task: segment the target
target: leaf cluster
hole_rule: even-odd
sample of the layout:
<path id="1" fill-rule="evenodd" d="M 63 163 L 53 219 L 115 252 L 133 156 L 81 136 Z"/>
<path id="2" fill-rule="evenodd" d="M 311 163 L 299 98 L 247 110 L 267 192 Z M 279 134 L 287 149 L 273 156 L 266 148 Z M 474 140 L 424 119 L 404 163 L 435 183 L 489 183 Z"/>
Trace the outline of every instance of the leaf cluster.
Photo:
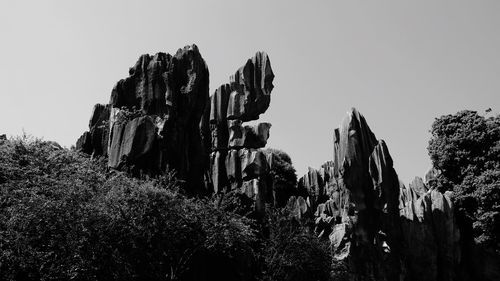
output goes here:
<path id="1" fill-rule="evenodd" d="M 431 132 L 432 136 L 429 142 L 428 150 L 434 167 L 442 172 L 433 183 L 433 187 L 443 191 L 450 190 L 454 192 L 454 200 L 460 212 L 473 222 L 473 236 L 480 245 L 500 251 L 500 116 L 483 117 L 474 111 L 466 110 L 453 114 L 442 116 L 436 119 L 432 125 Z"/>

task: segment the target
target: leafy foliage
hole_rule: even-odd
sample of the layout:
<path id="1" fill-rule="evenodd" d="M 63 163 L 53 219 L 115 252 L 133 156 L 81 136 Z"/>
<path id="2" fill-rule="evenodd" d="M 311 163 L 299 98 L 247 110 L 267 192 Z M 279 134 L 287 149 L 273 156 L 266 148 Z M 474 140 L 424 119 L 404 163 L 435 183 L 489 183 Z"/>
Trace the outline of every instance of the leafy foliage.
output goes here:
<path id="1" fill-rule="evenodd" d="M 428 150 L 433 164 L 441 173 L 433 184 L 441 191 L 454 190 L 454 200 L 459 209 L 473 223 L 474 239 L 481 245 L 500 251 L 500 116 L 484 117 L 473 111 L 465 110 L 452 115 L 446 115 L 436 119 L 432 125 L 431 133 L 432 137 L 429 143 Z"/>
<path id="2" fill-rule="evenodd" d="M 331 271 L 332 259 L 328 242 L 318 238 L 311 232 L 309 227 L 305 226 L 288 214 L 286 209 L 274 209 L 268 212 L 269 220 L 269 238 L 265 241 L 264 246 L 263 257 L 265 261 L 266 268 L 264 272 L 264 280 L 288 281 L 315 280 L 329 280 Z"/>
<path id="3" fill-rule="evenodd" d="M 265 152 L 271 160 L 271 166 L 270 175 L 272 178 L 273 183 L 274 195 L 275 200 L 278 207 L 284 207 L 289 197 L 294 194 L 296 187 L 297 182 L 297 178 L 296 171 L 292 164 L 291 158 L 288 154 L 281 150 L 269 148 L 265 150 Z"/>
<path id="4" fill-rule="evenodd" d="M 103 159 L 91 160 L 75 152 L 63 149 L 53 143 L 25 137 L 19 139 L 0 142 L 0 280 L 202 280 L 199 275 L 208 279 L 239 280 L 242 274 L 251 275 L 256 258 L 254 248 L 256 237 L 247 219 L 231 212 L 224 212 L 209 200 L 187 198 L 178 192 L 179 184 L 170 173 L 159 179 L 132 179 L 121 173 L 107 172 Z"/>

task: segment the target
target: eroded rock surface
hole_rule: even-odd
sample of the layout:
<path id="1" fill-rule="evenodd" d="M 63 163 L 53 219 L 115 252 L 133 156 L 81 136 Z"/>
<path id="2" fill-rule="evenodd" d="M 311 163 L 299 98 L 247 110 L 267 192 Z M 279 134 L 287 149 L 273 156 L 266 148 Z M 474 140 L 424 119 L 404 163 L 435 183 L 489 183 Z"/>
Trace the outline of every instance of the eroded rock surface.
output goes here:
<path id="1" fill-rule="evenodd" d="M 85 152 L 86 153 L 98 156 L 99 155 L 107 156 L 108 150 L 109 131 L 109 127 L 110 105 L 96 104 L 93 109 L 89 123 L 89 131 L 85 132 L 77 141 L 76 148 Z"/>
<path id="2" fill-rule="evenodd" d="M 459 242 L 460 236 L 453 212 L 450 196 L 429 188 L 421 178 L 415 178 L 407 189 L 399 180 L 393 165 L 393 161 L 385 142 L 377 139 L 364 118 L 357 110 L 352 109 L 333 134 L 333 160 L 326 163 L 318 170 L 311 169 L 299 181 L 300 196 L 291 198 L 288 206 L 298 218 L 311 215 L 310 209 L 314 209 L 315 230 L 319 237 L 328 237 L 332 246 L 334 261 L 349 263 L 351 280 L 456 280 L 461 255 Z"/>
<path id="3" fill-rule="evenodd" d="M 406 249 L 405 255 L 407 262 L 409 271 L 416 274 L 409 276 L 408 280 L 457 280 L 456 274 L 457 268 L 460 262 L 460 234 L 454 218 L 453 208 L 449 192 L 443 194 L 436 190 L 421 191 L 427 188 L 419 177 L 411 183 L 409 188 L 402 187 L 401 192 L 401 209 L 402 227 L 404 234 Z"/>
<path id="4" fill-rule="evenodd" d="M 175 55 L 159 53 L 153 56 L 143 54 L 129 71 L 129 76 L 117 82 L 112 91 L 109 104 L 105 105 L 98 104 L 94 107 L 89 124 L 89 131 L 85 132 L 77 141 L 77 149 L 89 154 L 108 157 L 109 168 L 128 171 L 135 175 L 157 175 L 169 170 L 175 170 L 179 179 L 185 181 L 188 194 L 202 194 L 235 190 L 257 201 L 258 208 L 262 209 L 264 195 L 270 193 L 265 190 L 269 168 L 266 155 L 259 149 L 265 147 L 270 134 L 271 123 L 261 123 L 248 126 L 245 122 L 258 119 L 269 107 L 274 76 L 268 56 L 263 52 L 258 52 L 233 74 L 229 78 L 229 82 L 217 88 L 214 94 L 209 97 L 209 71 L 196 45 L 191 45 L 178 50 Z"/>
<path id="5" fill-rule="evenodd" d="M 186 181 L 187 190 L 193 194 L 205 193 L 204 176 L 209 166 L 209 152 L 203 139 L 209 135 L 209 128 L 201 126 L 201 120 L 209 101 L 208 83 L 209 75 L 207 66 L 195 44 L 178 50 L 175 55 L 159 53 L 153 56 L 143 54 L 134 66 L 130 68 L 128 77 L 117 82 L 112 91 L 109 105 L 96 105 L 91 118 L 89 133 L 84 133 L 77 143 L 77 147 L 85 152 L 108 157 L 108 166 L 115 169 L 126 170 L 138 175 L 143 174 L 158 174 L 173 168 L 179 177 Z"/>
<path id="6" fill-rule="evenodd" d="M 211 160 L 211 184 L 215 192 L 223 192 L 234 191 L 255 201 L 255 210 L 262 214 L 266 203 L 272 201 L 268 176 L 270 168 L 267 157 L 261 149 L 266 146 L 270 133 L 271 123 L 260 123 L 253 125 L 246 125 L 245 122 L 258 119 L 260 115 L 266 111 L 269 106 L 274 77 L 268 56 L 263 52 L 258 52 L 254 57 L 250 59 L 230 77 L 229 82 L 218 87 L 210 97 L 210 111 L 205 113 L 204 119 L 208 120 L 211 138 L 211 143 L 210 147 L 212 155 Z"/>

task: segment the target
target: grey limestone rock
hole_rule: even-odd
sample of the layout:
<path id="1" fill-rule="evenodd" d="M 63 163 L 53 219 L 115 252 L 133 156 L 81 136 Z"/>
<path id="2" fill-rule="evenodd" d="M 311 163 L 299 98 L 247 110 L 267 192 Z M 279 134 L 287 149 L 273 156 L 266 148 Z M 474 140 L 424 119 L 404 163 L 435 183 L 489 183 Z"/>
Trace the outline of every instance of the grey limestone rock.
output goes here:
<path id="1" fill-rule="evenodd" d="M 129 76 L 117 82 L 111 93 L 109 105 L 96 105 L 91 117 L 89 133 L 81 137 L 77 144 L 77 148 L 87 153 L 108 156 L 108 167 L 130 171 L 134 173 L 159 174 L 171 169 L 175 170 L 179 178 L 186 182 L 186 188 L 189 194 L 207 193 L 204 182 L 205 172 L 209 170 L 209 128 L 204 116 L 208 114 L 210 106 L 208 82 L 208 69 L 196 45 L 191 45 L 178 50 L 175 55 L 160 53 L 153 55 L 141 55 L 134 66 L 129 69 Z"/>

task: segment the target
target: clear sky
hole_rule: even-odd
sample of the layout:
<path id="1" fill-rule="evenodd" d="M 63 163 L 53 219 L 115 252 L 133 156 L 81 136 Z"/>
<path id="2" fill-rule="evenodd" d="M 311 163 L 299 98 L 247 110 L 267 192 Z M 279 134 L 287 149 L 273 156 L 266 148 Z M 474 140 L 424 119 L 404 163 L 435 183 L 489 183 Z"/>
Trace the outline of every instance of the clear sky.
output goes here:
<path id="1" fill-rule="evenodd" d="M 400 176 L 406 183 L 416 175 L 422 176 L 431 165 L 426 150 L 431 125 L 435 117 L 468 108 L 482 113 L 490 107 L 498 114 L 500 107 L 500 1 L 272 1 L 94 1 L 0 1 L 0 132 L 18 136 L 23 131 L 70 147 L 87 127 L 93 104 L 108 102 L 111 90 L 116 81 L 127 76 L 128 70 L 142 53 L 173 52 L 187 44 L 197 44 L 210 69 L 210 87 L 212 92 L 258 50 L 268 52 L 276 76 L 269 110 L 260 118 L 273 124 L 268 147 L 280 148 L 289 153 L 300 177 L 308 166 L 317 167 L 332 157 L 332 132 L 353 105 L 364 115 L 377 137 L 386 140 Z"/>

